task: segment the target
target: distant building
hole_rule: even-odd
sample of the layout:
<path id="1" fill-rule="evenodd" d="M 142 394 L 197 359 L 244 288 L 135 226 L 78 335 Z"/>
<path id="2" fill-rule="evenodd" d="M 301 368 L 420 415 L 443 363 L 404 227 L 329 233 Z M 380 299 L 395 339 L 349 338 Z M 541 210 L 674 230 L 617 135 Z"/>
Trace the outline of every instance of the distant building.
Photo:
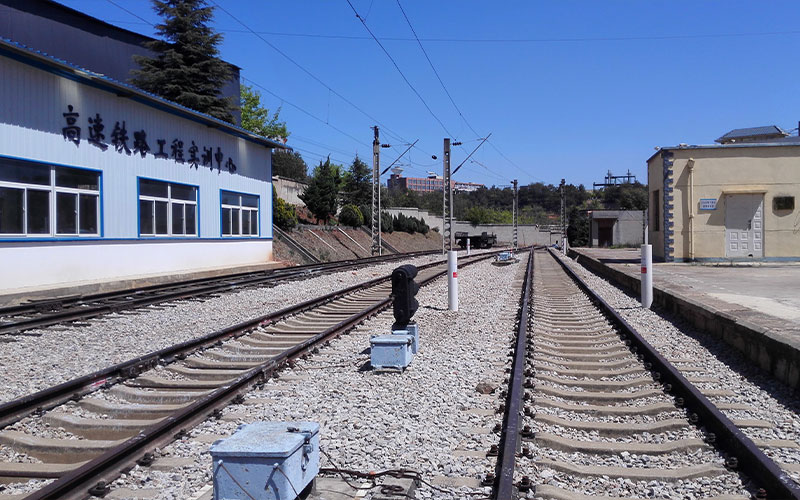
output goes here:
<path id="1" fill-rule="evenodd" d="M 638 210 L 590 210 L 589 214 L 590 224 L 590 236 L 589 247 L 637 246 L 642 244 L 644 232 L 644 211 Z"/>
<path id="2" fill-rule="evenodd" d="M 800 194 L 800 136 L 790 136 L 777 126 L 733 130 L 717 139 L 718 145 L 681 145 L 661 148 L 648 159 L 649 219 L 649 240 L 653 247 L 653 256 L 668 261 L 773 260 L 800 260 L 800 245 L 798 241 L 800 213 L 795 201 Z"/>
<path id="3" fill-rule="evenodd" d="M 144 44 L 155 39 L 110 24 L 50 0 L 0 0 L 0 38 L 4 38 L 83 68 L 88 69 L 121 82 L 127 82 L 133 69 L 138 69 L 138 65 L 132 60 L 134 55 L 154 57 L 155 53 L 146 48 Z M 221 90 L 221 96 L 231 98 L 238 108 L 240 96 L 239 67 L 228 63 L 232 77 Z M 231 110 L 237 125 L 241 122 L 240 110 Z"/>
<path id="4" fill-rule="evenodd" d="M 444 182 L 442 177 L 434 174 L 424 178 L 408 177 L 404 177 L 399 174 L 393 173 L 388 180 L 387 186 L 390 191 L 405 190 L 420 192 L 434 192 L 443 190 Z M 453 181 L 450 181 L 454 191 L 467 192 L 477 191 L 480 188 L 485 188 L 485 185 L 477 183 Z"/>

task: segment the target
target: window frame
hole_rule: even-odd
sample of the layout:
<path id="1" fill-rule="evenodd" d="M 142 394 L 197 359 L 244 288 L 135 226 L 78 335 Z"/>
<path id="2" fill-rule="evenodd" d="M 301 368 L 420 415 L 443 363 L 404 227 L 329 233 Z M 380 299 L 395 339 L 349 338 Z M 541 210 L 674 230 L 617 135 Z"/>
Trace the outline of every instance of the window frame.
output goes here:
<path id="1" fill-rule="evenodd" d="M 0 233 L 0 241 L 11 239 L 84 239 L 99 238 L 103 236 L 103 213 L 102 209 L 103 177 L 103 170 L 70 165 L 65 165 L 0 155 L 0 165 L 4 160 L 12 162 L 39 166 L 48 168 L 48 184 L 38 184 L 14 181 L 0 180 L 0 188 L 22 190 L 22 232 L 8 233 Z M 28 192 L 35 191 L 47 193 L 48 206 L 47 215 L 47 232 L 31 233 L 29 229 L 29 219 L 28 215 L 30 211 Z M 56 181 L 58 170 L 72 170 L 90 172 L 97 175 L 97 189 L 78 188 L 59 186 Z M 58 223 L 58 194 L 75 195 L 74 223 L 75 227 L 75 232 L 59 232 Z M 95 231 L 81 233 L 81 196 L 94 197 Z"/>
<path id="2" fill-rule="evenodd" d="M 773 196 L 773 209 L 776 211 L 782 211 L 793 212 L 795 208 L 795 197 L 792 195 L 781 195 L 779 196 Z"/>
<path id="3" fill-rule="evenodd" d="M 198 212 L 200 192 L 199 186 L 190 184 L 145 177 L 137 177 L 137 233 L 140 238 L 151 238 L 155 239 L 174 238 L 188 239 L 200 237 L 199 210 Z M 142 181 L 147 181 L 164 184 L 168 187 L 166 197 L 142 194 L 141 185 Z M 153 233 L 142 233 L 142 202 L 148 202 L 152 208 L 151 212 Z M 183 233 L 173 233 L 173 206 L 183 205 Z M 194 189 L 194 200 L 188 200 L 172 197 L 172 186 L 188 187 Z M 157 233 L 158 221 L 156 208 L 158 203 L 166 203 L 166 233 Z M 186 218 L 186 205 L 194 206 L 194 233 L 187 233 Z"/>
<path id="4" fill-rule="evenodd" d="M 652 190 L 652 203 L 650 212 L 651 212 L 653 221 L 652 222 L 652 232 L 659 232 L 661 222 L 660 217 L 661 207 L 660 190 Z"/>
<path id="5" fill-rule="evenodd" d="M 220 189 L 220 238 L 244 238 L 249 239 L 261 237 L 261 231 L 260 214 L 261 196 L 257 194 Z M 250 213 L 249 222 L 250 233 L 243 235 L 243 216 L 244 212 Z M 223 202 L 224 195 L 230 195 L 237 196 L 239 201 L 238 205 Z M 243 197 L 253 197 L 256 201 L 256 207 L 243 205 Z M 238 233 L 234 234 L 233 214 L 235 209 L 238 213 L 238 224 L 236 225 Z M 230 210 L 229 222 L 227 226 L 230 232 L 226 234 L 225 229 L 226 210 Z M 256 233 L 252 231 L 254 220 L 256 224 Z"/>

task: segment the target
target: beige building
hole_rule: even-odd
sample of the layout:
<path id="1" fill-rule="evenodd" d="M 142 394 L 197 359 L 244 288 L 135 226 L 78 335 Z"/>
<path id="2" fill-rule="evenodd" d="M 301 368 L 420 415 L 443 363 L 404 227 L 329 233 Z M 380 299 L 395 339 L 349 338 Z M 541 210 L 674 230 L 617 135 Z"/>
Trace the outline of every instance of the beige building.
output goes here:
<path id="1" fill-rule="evenodd" d="M 759 127 L 754 129 L 735 130 L 718 139 L 715 145 L 682 145 L 660 149 L 648 159 L 649 217 L 648 235 L 655 259 L 667 261 L 800 260 L 800 213 L 795 201 L 800 195 L 800 137 L 789 135 L 776 127 Z M 764 129 L 776 129 L 779 133 L 765 136 Z"/>

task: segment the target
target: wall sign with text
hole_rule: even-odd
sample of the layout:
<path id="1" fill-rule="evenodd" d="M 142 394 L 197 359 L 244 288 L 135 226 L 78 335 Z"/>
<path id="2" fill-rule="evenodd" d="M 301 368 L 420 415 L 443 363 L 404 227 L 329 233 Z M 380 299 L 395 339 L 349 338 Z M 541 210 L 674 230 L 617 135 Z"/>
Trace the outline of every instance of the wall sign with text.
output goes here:
<path id="1" fill-rule="evenodd" d="M 213 171 L 216 162 L 216 167 L 219 173 L 224 167 L 230 174 L 238 170 L 231 157 L 227 157 L 227 161 L 223 163 L 225 156 L 220 147 L 202 147 L 202 152 L 192 139 L 188 145 L 179 138 L 174 138 L 167 147 L 167 140 L 160 138 L 154 142 L 159 146 L 153 151 L 148 143 L 146 130 L 133 131 L 133 142 L 129 145 L 130 140 L 124 119 L 121 123 L 117 120 L 110 136 L 110 144 L 116 152 L 128 155 L 140 155 L 143 159 L 148 153 L 159 159 L 171 159 L 177 163 L 188 163 L 189 167 L 197 169 L 201 165 Z M 105 125 L 99 113 L 88 117 L 86 142 L 104 151 L 110 148 L 104 133 Z M 78 123 L 79 113 L 75 111 L 73 105 L 67 105 L 67 113 L 62 113 L 67 125 L 61 129 L 65 140 L 80 146 L 82 130 Z"/>
<path id="2" fill-rule="evenodd" d="M 717 201 L 714 197 L 710 199 L 700 199 L 699 202 L 699 209 L 702 210 L 715 210 Z"/>

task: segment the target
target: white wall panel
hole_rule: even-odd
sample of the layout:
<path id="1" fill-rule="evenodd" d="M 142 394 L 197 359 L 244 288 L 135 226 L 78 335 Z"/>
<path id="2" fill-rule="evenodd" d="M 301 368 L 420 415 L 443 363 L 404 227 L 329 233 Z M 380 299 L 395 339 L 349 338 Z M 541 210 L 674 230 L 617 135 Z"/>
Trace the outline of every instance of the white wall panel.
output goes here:
<path id="1" fill-rule="evenodd" d="M 50 287 L 143 278 L 160 275 L 186 273 L 240 266 L 260 265 L 272 260 L 272 241 L 266 239 L 238 240 L 213 240 L 120 241 L 92 242 L 10 243 L 0 246 L 0 261 L 13 264 L 2 268 L 2 293 L 16 293 Z"/>
<path id="2" fill-rule="evenodd" d="M 219 189 L 255 194 L 261 196 L 261 219 L 262 237 L 271 237 L 271 177 L 270 150 L 263 146 L 139 102 L 62 77 L 4 57 L 0 57 L 0 100 L 0 155 L 10 156 L 59 164 L 101 170 L 103 174 L 103 225 L 105 238 L 137 238 L 138 231 L 137 177 L 145 177 L 199 186 L 199 229 L 202 238 L 220 238 Z M 169 154 L 173 138 L 184 141 L 184 157 L 188 159 L 190 142 L 194 140 L 202 153 L 202 147 L 220 148 L 225 156 L 223 164 L 229 156 L 238 167 L 234 175 L 223 169 L 219 171 L 215 160 L 213 172 L 207 167 L 191 168 L 188 163 L 180 164 L 171 159 L 156 159 L 152 153 L 158 150 L 157 138 L 166 140 L 165 151 Z M 110 141 L 116 121 L 125 122 L 129 148 L 133 151 L 134 131 L 145 130 L 151 153 L 144 158 L 115 151 Z M 81 141 L 79 147 L 61 137 L 68 104 L 79 114 L 78 123 L 81 129 Z M 88 143 L 89 129 L 88 118 L 100 114 L 103 121 L 105 140 L 109 147 L 104 151 Z"/>

